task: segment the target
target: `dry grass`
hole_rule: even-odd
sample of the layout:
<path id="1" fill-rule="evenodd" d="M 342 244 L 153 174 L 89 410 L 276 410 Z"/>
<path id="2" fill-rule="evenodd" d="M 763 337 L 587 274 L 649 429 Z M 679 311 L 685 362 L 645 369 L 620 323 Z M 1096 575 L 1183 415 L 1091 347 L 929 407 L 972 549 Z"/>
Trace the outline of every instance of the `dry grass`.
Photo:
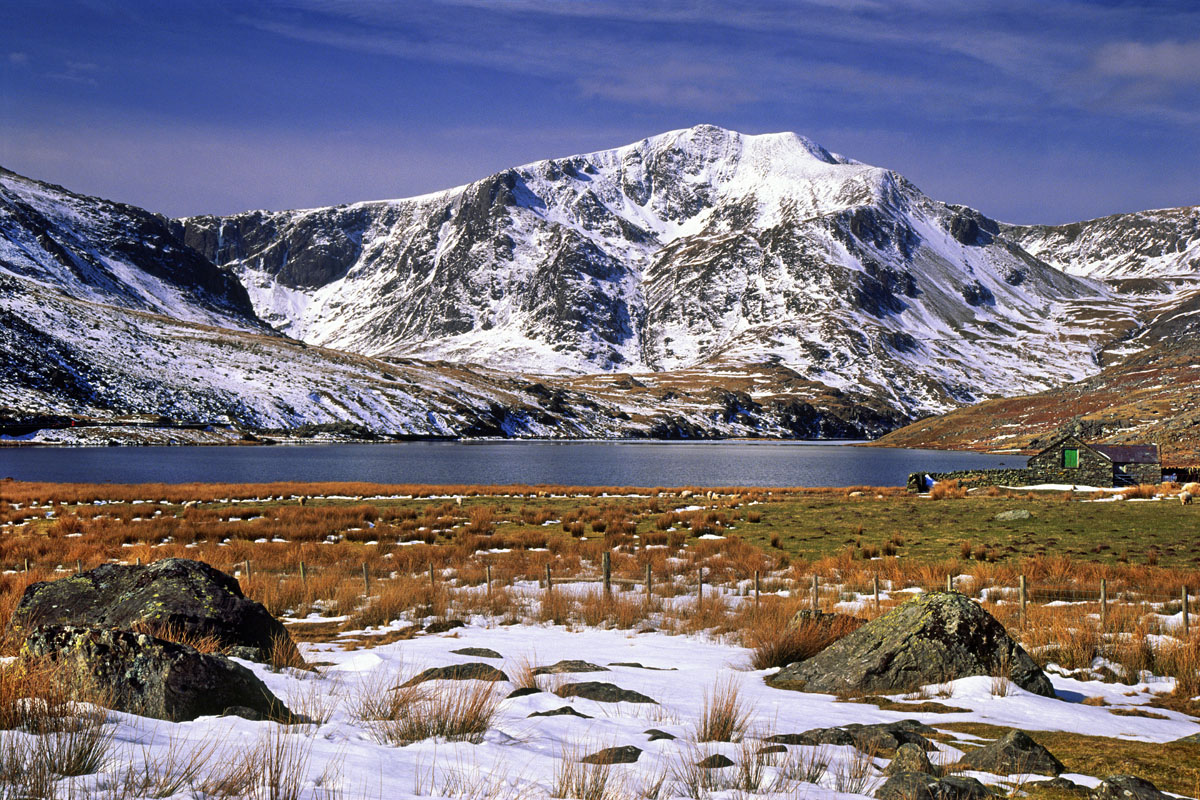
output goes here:
<path id="1" fill-rule="evenodd" d="M 366 725 L 373 738 L 382 744 L 403 745 L 435 737 L 441 737 L 451 741 L 479 742 L 491 723 L 502 699 L 498 685 L 493 682 L 468 680 L 464 681 L 434 681 L 408 686 L 399 686 L 388 689 L 368 683 L 358 697 L 354 711 L 355 716 Z"/>
<path id="2" fill-rule="evenodd" d="M 741 694 L 740 685 L 733 677 L 725 680 L 719 680 L 709 689 L 704 691 L 696 733 L 697 742 L 736 742 L 742 740 L 748 729 L 754 710 Z"/>

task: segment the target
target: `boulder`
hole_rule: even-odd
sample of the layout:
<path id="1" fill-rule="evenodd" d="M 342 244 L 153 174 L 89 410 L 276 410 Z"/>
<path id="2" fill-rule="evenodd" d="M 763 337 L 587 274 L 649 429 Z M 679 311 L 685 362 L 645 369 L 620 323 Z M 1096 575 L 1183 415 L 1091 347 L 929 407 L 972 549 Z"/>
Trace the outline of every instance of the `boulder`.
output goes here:
<path id="1" fill-rule="evenodd" d="M 814 692 L 838 693 L 842 692 L 897 693 L 921 686 L 970 676 L 1007 674 L 1016 685 L 1047 698 L 1056 696 L 1048 678 L 997 620 L 960 592 L 940 592 L 922 594 L 872 621 L 808 659 L 786 667 L 766 678 L 768 684 L 777 688 Z"/>
<path id="2" fill-rule="evenodd" d="M 53 581 L 35 583 L 26 589 L 9 622 L 10 631 L 23 634 L 39 625 L 140 629 L 173 639 L 176 634 L 191 637 L 215 637 L 230 655 L 264 663 L 269 661 L 273 645 L 278 640 L 293 651 L 287 655 L 299 659 L 287 630 L 260 604 L 245 598 L 236 579 L 202 562 L 185 559 L 166 559 L 143 566 L 106 564 L 84 573 Z"/>
<path id="3" fill-rule="evenodd" d="M 553 710 L 538 712 L 533 712 L 526 716 L 529 718 L 540 717 L 563 716 L 572 716 L 587 719 L 591 719 L 592 717 L 577 711 L 570 706 L 563 706 Z"/>
<path id="4" fill-rule="evenodd" d="M 21 653 L 22 658 L 52 662 L 70 681 L 99 690 L 101 702 L 117 710 L 170 721 L 183 721 L 224 714 L 290 721 L 294 716 L 249 669 L 223 656 L 201 653 L 193 648 L 137 632 L 89 627 L 41 626 L 29 632 Z"/>
<path id="5" fill-rule="evenodd" d="M 566 683 L 553 692 L 562 698 L 575 697 L 608 703 L 623 702 L 657 704 L 652 698 L 637 692 L 623 689 L 611 683 L 597 682 Z"/>
<path id="6" fill-rule="evenodd" d="M 489 648 L 475 647 L 467 647 L 450 651 L 454 654 L 472 657 L 477 657 L 499 659 L 503 656 L 496 651 Z"/>
<path id="7" fill-rule="evenodd" d="M 925 750 L 919 745 L 911 743 L 905 743 L 898 748 L 890 762 L 884 770 L 884 774 L 889 776 L 904 773 L 919 773 L 933 775 L 938 775 L 938 769 L 931 763 Z"/>
<path id="8" fill-rule="evenodd" d="M 909 772 L 892 775 L 876 790 L 874 796 L 880 800 L 983 800 L 992 797 L 992 792 L 976 779 L 957 776 L 952 776 L 939 779 L 925 773 Z"/>
<path id="9" fill-rule="evenodd" d="M 635 746 L 628 745 L 617 747 L 610 747 L 584 757 L 580 759 L 581 763 L 606 765 L 635 763 L 639 758 L 642 750 Z"/>
<path id="10" fill-rule="evenodd" d="M 697 763 L 696 766 L 705 769 L 716 769 L 734 766 L 735 762 L 722 754 L 717 753 L 708 756 Z"/>
<path id="11" fill-rule="evenodd" d="M 581 673 L 593 672 L 612 671 L 605 667 L 597 665 L 581 660 L 562 660 L 552 665 L 535 667 L 533 670 L 533 675 L 554 674 Z"/>
<path id="12" fill-rule="evenodd" d="M 1171 796 L 1162 792 L 1150 781 L 1130 775 L 1115 775 L 1108 777 L 1090 792 L 1089 796 L 1090 800 L 1174 800 Z"/>
<path id="13" fill-rule="evenodd" d="M 649 741 L 668 740 L 675 740 L 677 737 L 671 733 L 652 728 L 642 732 L 649 737 Z"/>
<path id="14" fill-rule="evenodd" d="M 492 665 L 479 662 L 467 663 L 427 669 L 412 678 L 401 686 L 408 687 L 432 680 L 460 680 L 509 681 L 508 676 L 502 671 Z"/>
<path id="15" fill-rule="evenodd" d="M 1028 782 L 1027 787 L 1043 787 L 1080 796 L 1085 796 L 1089 794 L 1089 789 L 1062 777 L 1057 777 L 1048 780 Z"/>
<path id="16" fill-rule="evenodd" d="M 1012 730 L 1004 736 L 964 755 L 958 765 L 967 769 L 1000 775 L 1021 774 L 1058 775 L 1065 771 L 1064 765 L 1044 747 L 1020 730 Z"/>
<path id="17" fill-rule="evenodd" d="M 936 730 L 915 720 L 903 720 L 890 723 L 862 724 L 855 723 L 839 727 L 812 729 L 798 734 L 778 734 L 767 737 L 764 741 L 780 744 L 816 746 L 820 745 L 853 746 L 865 752 L 882 752 L 896 750 L 906 744 L 912 744 L 924 750 L 931 750 L 935 747 L 923 734 L 932 734 Z"/>
<path id="18" fill-rule="evenodd" d="M 1007 522 L 1027 520 L 1032 518 L 1032 513 L 1026 509 L 1013 509 L 1000 512 L 993 517 L 994 521 L 1003 522 Z"/>

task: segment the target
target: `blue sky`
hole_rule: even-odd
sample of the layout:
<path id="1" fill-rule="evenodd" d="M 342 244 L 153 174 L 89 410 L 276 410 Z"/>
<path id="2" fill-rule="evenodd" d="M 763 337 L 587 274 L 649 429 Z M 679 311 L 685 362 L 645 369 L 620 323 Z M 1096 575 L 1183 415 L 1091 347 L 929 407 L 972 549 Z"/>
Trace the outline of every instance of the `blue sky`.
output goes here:
<path id="1" fill-rule="evenodd" d="M 464 183 L 514 164 L 625 144 L 662 131 L 708 122 L 748 133 L 794 130 L 850 157 L 899 171 L 937 199 L 973 205 L 991 216 L 1013 222 L 1062 222 L 1124 211 L 1200 203 L 1200 3 L 904 0 L 756 0 L 752 2 L 647 0 L 282 0 L 266 2 L 69 2 L 5 0 L 0 27 L 0 164 L 18 172 L 173 215 L 300 207 L 413 195 Z"/>

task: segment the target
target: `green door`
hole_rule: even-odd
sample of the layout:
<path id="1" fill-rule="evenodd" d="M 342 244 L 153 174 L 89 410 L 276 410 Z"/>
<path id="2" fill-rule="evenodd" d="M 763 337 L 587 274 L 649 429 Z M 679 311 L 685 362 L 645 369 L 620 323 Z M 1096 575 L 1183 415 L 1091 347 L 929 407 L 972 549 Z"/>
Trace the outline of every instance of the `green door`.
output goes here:
<path id="1" fill-rule="evenodd" d="M 1065 468 L 1078 468 L 1078 449 L 1065 449 L 1063 452 L 1063 464 Z"/>

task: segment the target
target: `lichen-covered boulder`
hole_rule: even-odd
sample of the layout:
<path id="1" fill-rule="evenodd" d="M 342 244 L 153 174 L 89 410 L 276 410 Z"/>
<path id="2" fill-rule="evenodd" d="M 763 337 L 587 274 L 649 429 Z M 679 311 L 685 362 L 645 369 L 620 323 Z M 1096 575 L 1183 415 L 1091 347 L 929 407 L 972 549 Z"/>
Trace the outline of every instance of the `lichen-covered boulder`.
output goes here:
<path id="1" fill-rule="evenodd" d="M 91 698 L 120 711 L 172 721 L 183 721 L 227 712 L 245 715 L 245 709 L 269 719 L 291 721 L 291 713 L 249 669 L 221 655 L 204 654 L 188 646 L 129 631 L 71 626 L 40 626 L 29 633 L 21 652 L 21 659 L 52 663 L 70 685 L 90 687 L 97 694 Z"/>
<path id="2" fill-rule="evenodd" d="M 1036 694 L 1054 698 L 1054 689 L 1044 673 L 996 619 L 960 592 L 930 592 L 913 599 L 865 625 L 806 660 L 788 666 L 766 679 L 770 686 L 812 692 L 846 692 L 895 693 L 938 682 L 979 675 L 1006 675 L 1017 685 Z"/>
<path id="3" fill-rule="evenodd" d="M 197 637 L 215 637 L 230 655 L 267 663 L 276 640 L 292 652 L 281 654 L 298 660 L 295 646 L 283 625 L 259 603 L 245 598 L 236 579 L 202 562 L 185 559 L 166 559 L 146 565 L 103 565 L 90 571 L 49 582 L 38 582 L 27 588 L 9 622 L 10 631 L 24 633 L 40 625 L 64 625 L 150 631 L 172 639 L 170 632 Z"/>
<path id="4" fill-rule="evenodd" d="M 1114 775 L 1109 776 L 1090 792 L 1089 797 L 1093 800 L 1171 800 L 1171 796 L 1162 792 L 1150 781 L 1131 775 Z"/>
<path id="5" fill-rule="evenodd" d="M 940 779 L 925 773 L 911 772 L 893 774 L 875 791 L 874 796 L 880 800 L 987 800 L 993 796 L 992 792 L 977 779 L 959 776 L 951 776 Z"/>

